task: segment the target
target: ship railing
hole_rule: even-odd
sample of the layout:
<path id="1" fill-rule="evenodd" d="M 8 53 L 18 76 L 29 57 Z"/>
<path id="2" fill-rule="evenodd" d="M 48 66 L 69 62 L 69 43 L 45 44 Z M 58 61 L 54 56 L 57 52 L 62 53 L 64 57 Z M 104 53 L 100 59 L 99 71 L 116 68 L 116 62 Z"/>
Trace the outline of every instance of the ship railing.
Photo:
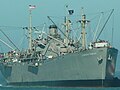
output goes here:
<path id="1" fill-rule="evenodd" d="M 14 57 L 5 57 L 1 59 L 0 58 L 0 62 L 3 63 L 11 63 L 9 62 L 13 63 L 20 62 L 18 63 L 25 62 L 34 62 L 39 61 L 40 62 L 44 60 L 44 58 L 41 59 L 37 57 L 24 57 L 20 58 Z"/>

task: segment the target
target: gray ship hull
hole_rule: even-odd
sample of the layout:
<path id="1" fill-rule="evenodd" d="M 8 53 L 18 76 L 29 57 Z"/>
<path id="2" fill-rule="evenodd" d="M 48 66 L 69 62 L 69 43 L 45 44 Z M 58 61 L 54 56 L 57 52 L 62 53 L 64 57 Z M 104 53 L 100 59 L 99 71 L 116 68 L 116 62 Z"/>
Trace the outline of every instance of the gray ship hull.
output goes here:
<path id="1" fill-rule="evenodd" d="M 19 63 L 15 63 L 12 65 L 8 65 L 4 63 L 1 63 L 1 71 L 6 80 L 9 85 L 29 85 L 49 86 L 91 86 L 113 86 L 115 68 L 117 55 L 117 50 L 113 48 L 108 48 L 104 47 L 106 48 L 96 48 L 89 50 L 80 51 L 80 52 L 69 53 L 65 55 L 59 56 L 57 58 L 53 58 L 45 60 L 37 66 L 33 65 L 32 66 L 30 62 Z"/>

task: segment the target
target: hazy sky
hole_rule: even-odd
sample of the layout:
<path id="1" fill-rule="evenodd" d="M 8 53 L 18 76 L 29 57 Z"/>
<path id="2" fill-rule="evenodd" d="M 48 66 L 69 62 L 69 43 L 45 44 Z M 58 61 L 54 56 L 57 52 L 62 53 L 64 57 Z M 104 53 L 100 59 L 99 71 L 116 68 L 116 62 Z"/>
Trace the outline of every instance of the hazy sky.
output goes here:
<path id="1" fill-rule="evenodd" d="M 110 9 L 115 9 L 114 11 L 114 15 L 113 13 L 112 18 L 114 17 L 114 22 L 112 21 L 113 19 L 111 19 L 109 20 L 113 22 L 107 25 L 106 25 L 106 29 L 108 28 L 107 27 L 110 27 L 109 30 L 106 30 L 106 31 L 105 34 L 101 35 L 106 39 L 109 40 L 113 40 L 111 39 L 110 39 L 112 34 L 111 33 L 111 27 L 112 29 L 114 25 L 113 43 L 114 47 L 115 47 L 120 50 L 120 30 L 120 0 L 0 0 L 0 26 L 2 26 L 1 29 L 5 32 L 10 35 L 10 36 L 17 45 L 19 45 L 20 41 L 17 39 L 19 39 L 23 36 L 18 37 L 20 38 L 15 39 L 17 36 L 22 35 L 17 31 L 18 32 L 12 32 L 13 31 L 11 29 L 15 28 L 14 27 L 24 27 L 29 25 L 29 11 L 28 6 L 31 5 L 36 5 L 36 10 L 35 8 L 32 12 L 32 25 L 34 26 L 38 26 L 44 23 L 48 22 L 47 16 L 64 16 L 65 14 L 65 5 L 69 5 L 70 10 L 71 9 L 74 9 L 75 11 L 74 15 L 80 15 L 81 9 L 81 7 L 84 7 L 84 12 L 87 13 L 93 13 L 93 17 L 94 15 L 94 13 L 102 12 L 106 12 L 112 10 Z M 13 28 L 10 29 L 10 32 L 9 30 L 9 26 L 12 26 L 13 26 Z M 5 40 L 2 36 L 1 32 L 0 34 L 0 38 L 4 39 Z M 4 50 L 3 46 L 0 46 L 3 48 L 0 50 Z M 8 27 L 3 28 L 3 26 L 8 26 Z M 107 13 L 108 15 L 110 14 L 108 13 Z M 97 21 L 99 19 L 98 17 Z M 2 45 L 1 42 L 0 44 Z M 11 32 L 13 33 L 9 33 Z"/>
<path id="2" fill-rule="evenodd" d="M 120 27 L 120 10 L 119 3 L 120 5 L 120 0 L 0 0 L 0 26 L 14 26 L 19 27 L 28 26 L 29 24 L 29 12 L 28 7 L 31 3 L 31 5 L 36 5 L 36 9 L 32 11 L 33 18 L 33 22 L 32 22 L 34 26 L 38 26 L 44 23 L 44 22 L 48 22 L 47 17 L 48 16 L 64 16 L 65 14 L 65 5 L 69 5 L 70 10 L 71 9 L 74 9 L 75 11 L 74 15 L 79 15 L 80 13 L 81 7 L 84 7 L 84 12 L 87 13 L 93 13 L 104 12 L 108 11 L 112 9 L 115 9 L 114 14 L 114 41 L 113 39 L 114 44 L 113 45 L 118 48 L 119 48 L 120 44 L 119 42 L 120 34 L 119 36 L 120 30 L 119 31 Z M 106 34 L 109 36 L 111 36 L 111 29 L 109 32 L 108 30 Z M 112 27 L 111 24 L 110 27 Z"/>
<path id="3" fill-rule="evenodd" d="M 89 13 L 91 12 L 92 13 L 100 12 L 109 10 L 114 8 L 115 9 L 115 13 L 119 16 L 119 6 L 120 0 L 0 0 L 0 25 L 6 25 L 11 26 L 9 25 L 16 26 L 23 26 L 28 24 L 28 5 L 36 5 L 37 8 L 36 9 L 33 13 L 34 13 L 33 18 L 34 16 L 34 24 L 38 24 L 44 21 L 40 21 L 43 20 L 49 15 L 56 16 L 56 15 L 59 16 L 64 15 L 64 11 L 66 3 L 69 7 L 75 10 L 75 14 L 81 13 L 80 12 L 81 7 L 84 7 L 86 12 Z"/>

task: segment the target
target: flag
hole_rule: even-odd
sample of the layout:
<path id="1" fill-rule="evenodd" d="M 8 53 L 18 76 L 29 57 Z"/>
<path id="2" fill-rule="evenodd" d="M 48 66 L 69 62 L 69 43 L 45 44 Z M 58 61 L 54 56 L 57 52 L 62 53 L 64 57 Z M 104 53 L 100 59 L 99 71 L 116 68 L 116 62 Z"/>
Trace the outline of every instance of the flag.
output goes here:
<path id="1" fill-rule="evenodd" d="M 34 5 L 29 5 L 29 9 L 33 9 L 37 7 Z"/>
<path id="2" fill-rule="evenodd" d="M 70 16 L 71 15 L 74 13 L 74 10 L 68 10 Z"/>

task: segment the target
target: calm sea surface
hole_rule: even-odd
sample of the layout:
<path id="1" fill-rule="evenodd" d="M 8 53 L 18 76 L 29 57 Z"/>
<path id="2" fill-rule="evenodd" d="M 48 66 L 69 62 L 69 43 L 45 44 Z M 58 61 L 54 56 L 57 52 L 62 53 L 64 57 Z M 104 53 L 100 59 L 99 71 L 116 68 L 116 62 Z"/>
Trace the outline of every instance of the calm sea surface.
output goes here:
<path id="1" fill-rule="evenodd" d="M 1 85 L 0 90 L 120 90 L 120 87 L 114 88 L 55 88 L 41 87 L 2 87 Z"/>

